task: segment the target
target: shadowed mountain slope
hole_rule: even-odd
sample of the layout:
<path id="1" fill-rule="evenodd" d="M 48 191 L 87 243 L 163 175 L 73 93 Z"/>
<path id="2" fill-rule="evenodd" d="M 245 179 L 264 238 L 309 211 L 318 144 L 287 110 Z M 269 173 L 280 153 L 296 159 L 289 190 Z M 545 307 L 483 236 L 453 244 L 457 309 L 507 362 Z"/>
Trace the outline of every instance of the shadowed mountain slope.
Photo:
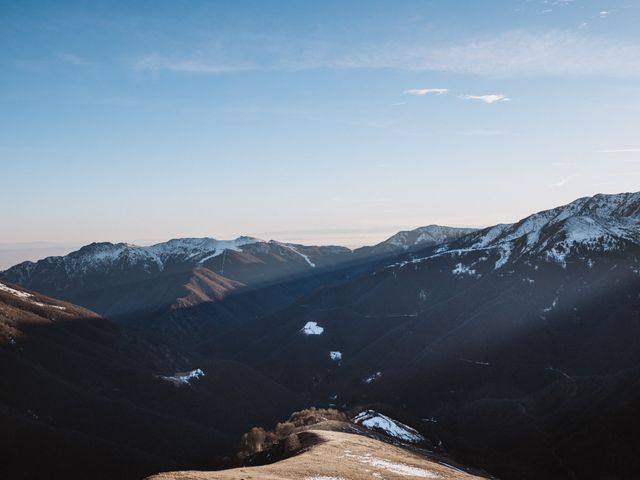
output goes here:
<path id="1" fill-rule="evenodd" d="M 515 224 L 490 227 L 443 246 L 426 248 L 389 262 L 385 268 L 361 275 L 349 282 L 320 290 L 287 309 L 236 334 L 242 343 L 225 337 L 225 349 L 291 388 L 318 401 L 348 407 L 370 402 L 400 405 L 425 422 L 447 450 L 504 478 L 603 478 L 629 478 L 639 465 L 628 446 L 640 447 L 628 432 L 640 425 L 640 391 L 634 377 L 640 365 L 636 339 L 640 334 L 640 194 L 619 194 L 580 199 L 568 205 L 535 214 Z"/>
<path id="2" fill-rule="evenodd" d="M 63 257 L 50 257 L 37 262 L 24 262 L 2 273 L 2 278 L 29 288 L 79 304 L 110 317 L 128 316 L 164 312 L 170 309 L 196 305 L 200 303 L 218 301 L 241 287 L 257 286 L 337 263 L 351 251 L 340 247 L 310 247 L 262 241 L 248 237 L 240 237 L 231 241 L 220 241 L 208 238 L 196 239 L 178 239 L 147 247 L 124 244 L 94 243 Z"/>
<path id="3" fill-rule="evenodd" d="M 233 432 L 270 421 L 280 411 L 299 405 L 335 405 L 347 408 L 374 403 L 403 409 L 414 428 L 445 452 L 506 479 L 632 478 L 640 467 L 634 453 L 640 446 L 635 433 L 640 425 L 640 355 L 636 340 L 640 334 L 640 193 L 586 197 L 564 206 L 531 215 L 516 223 L 470 232 L 447 243 L 420 248 L 393 256 L 365 256 L 366 261 L 336 261 L 323 267 L 312 252 L 272 242 L 249 243 L 229 249 L 183 268 L 184 260 L 155 274 L 142 273 L 141 285 L 148 281 L 174 299 L 164 310 L 130 318 L 122 327 L 98 328 L 100 343 L 85 354 L 99 357 L 63 360 L 84 350 L 66 346 L 70 338 L 96 340 L 84 330 L 72 336 L 60 334 L 46 344 L 64 343 L 58 375 L 86 371 L 86 391 L 112 401 L 126 401 L 153 415 L 166 415 L 178 422 L 174 428 L 187 428 L 184 451 L 155 447 L 143 453 L 195 466 L 208 452 L 221 451 Z M 3 354 L 30 343 L 7 325 Z M 34 309 L 38 303 L 64 306 L 51 299 L 24 297 L 4 292 Z M 124 288 L 134 297 L 144 290 L 119 285 L 105 288 L 103 302 Z M 14 375 L 22 369 L 8 367 L 7 378 L 21 386 L 19 378 L 39 378 L 33 373 Z M 49 372 L 58 362 L 38 357 L 32 362 Z M 125 356 L 127 375 L 112 372 Z M 43 332 L 63 332 L 57 322 Z M 34 351 L 41 355 L 49 348 L 44 344 Z M 118 268 L 102 268 L 107 277 Z M 95 378 L 110 380 L 96 385 Z"/>
<path id="4" fill-rule="evenodd" d="M 179 354 L 133 337 L 91 311 L 2 282 L 0 286 L 0 402 L 1 446 L 3 453 L 3 474 L 11 478 L 40 478 L 50 475 L 60 478 L 126 478 L 137 479 L 154 472 L 186 466 L 210 467 L 213 454 L 227 451 L 242 431 L 259 422 L 273 421 L 300 404 L 294 395 L 248 367 L 232 362 L 204 362 L 198 365 L 203 373 L 201 378 L 186 379 L 187 375 L 179 372 L 187 365 Z"/>

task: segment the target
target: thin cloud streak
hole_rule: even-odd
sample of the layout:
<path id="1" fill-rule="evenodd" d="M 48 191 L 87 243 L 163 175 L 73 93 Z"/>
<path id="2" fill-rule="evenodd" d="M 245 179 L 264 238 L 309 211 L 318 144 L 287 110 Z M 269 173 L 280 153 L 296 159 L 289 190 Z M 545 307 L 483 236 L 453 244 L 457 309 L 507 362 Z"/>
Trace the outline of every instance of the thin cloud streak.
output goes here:
<path id="1" fill-rule="evenodd" d="M 420 96 L 424 96 L 430 94 L 443 95 L 449 92 L 449 88 L 424 88 L 422 89 L 409 89 L 404 91 L 403 93 L 409 95 Z"/>
<path id="2" fill-rule="evenodd" d="M 560 188 L 565 186 L 571 178 L 572 177 L 567 177 L 563 179 L 562 179 L 559 181 L 550 185 L 552 187 Z"/>
<path id="3" fill-rule="evenodd" d="M 304 52 L 300 57 L 291 59 L 286 64 L 297 69 L 329 68 L 344 69 L 394 69 L 414 71 L 433 71 L 494 77 L 590 75 L 595 76 L 640 76 L 640 43 L 587 34 L 577 30 L 554 30 L 545 32 L 512 31 L 464 41 L 436 44 L 429 42 L 393 42 L 362 47 L 355 51 L 336 53 L 336 48 L 329 49 L 332 53 Z"/>
<path id="4" fill-rule="evenodd" d="M 341 45 L 329 42 L 312 41 L 304 38 L 264 38 L 241 41 L 221 56 L 219 47 L 199 48 L 182 56 L 166 56 L 156 52 L 141 57 L 133 63 L 135 69 L 156 71 L 165 70 L 195 74 L 216 74 L 260 69 L 288 71 L 297 71 L 313 69 L 388 69 L 414 71 L 428 71 L 496 77 L 549 76 L 585 75 L 593 76 L 640 77 L 640 42 L 593 35 L 579 30 L 555 30 L 543 32 L 534 32 L 518 30 L 466 40 L 437 44 L 427 41 L 402 41 L 363 45 L 347 49 Z M 411 89 L 414 93 L 431 90 L 435 93 L 447 89 Z M 290 44 L 295 44 L 299 47 L 292 51 Z"/>
<path id="5" fill-rule="evenodd" d="M 640 148 L 626 148 L 624 149 L 612 149 L 600 150 L 599 153 L 609 153 L 613 154 L 628 153 L 640 153 Z"/>
<path id="6" fill-rule="evenodd" d="M 506 97 L 505 95 L 499 94 L 492 94 L 488 95 L 464 95 L 459 98 L 467 100 L 477 100 L 487 104 L 490 104 L 498 102 L 509 102 L 510 98 Z"/>
<path id="7" fill-rule="evenodd" d="M 92 66 L 94 63 L 77 55 L 68 53 L 58 53 L 57 58 L 62 62 L 76 66 Z"/>
<path id="8" fill-rule="evenodd" d="M 151 54 L 140 59 L 135 62 L 135 68 L 138 70 L 158 71 L 165 70 L 176 72 L 198 74 L 220 74 L 251 70 L 253 67 L 247 64 L 243 64 L 221 63 L 193 58 L 183 59 L 170 59 L 157 54 Z"/>

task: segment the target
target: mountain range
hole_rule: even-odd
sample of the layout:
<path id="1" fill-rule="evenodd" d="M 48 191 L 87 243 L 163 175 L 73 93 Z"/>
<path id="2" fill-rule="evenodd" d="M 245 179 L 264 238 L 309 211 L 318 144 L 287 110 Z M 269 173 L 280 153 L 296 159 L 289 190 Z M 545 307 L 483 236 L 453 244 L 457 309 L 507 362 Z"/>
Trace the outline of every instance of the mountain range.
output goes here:
<path id="1" fill-rule="evenodd" d="M 351 263 L 380 256 L 388 256 L 426 246 L 442 244 L 456 239 L 474 230 L 431 225 L 408 232 L 401 232 L 372 247 L 364 247 L 353 251 L 340 246 L 308 246 L 242 237 L 228 241 L 205 238 L 188 238 L 176 239 L 146 247 L 126 244 L 94 243 L 65 256 L 49 257 L 37 262 L 23 262 L 0 274 L 3 278 L 51 295 L 86 306 L 104 315 L 114 316 L 138 314 L 148 309 L 184 307 L 221 299 L 230 292 L 243 287 L 257 287 L 280 281 L 286 278 L 346 263 Z M 116 294 L 119 301 L 112 302 Z"/>
<path id="2" fill-rule="evenodd" d="M 636 340 L 640 334 L 640 192 L 580 198 L 569 204 L 530 215 L 515 223 L 473 230 L 431 226 L 397 234 L 378 245 L 352 250 L 336 246 L 313 247 L 241 237 L 235 240 L 179 239 L 147 247 L 105 243 L 91 244 L 66 256 L 22 263 L 0 273 L 0 352 L 3 356 L 2 420 L 24 441 L 5 444 L 19 460 L 30 444 L 43 445 L 46 439 L 61 439 L 42 464 L 53 471 L 64 468 L 62 459 L 77 456 L 105 461 L 122 454 L 128 471 L 104 470 L 108 474 L 134 478 L 164 470 L 215 467 L 214 456 L 229 454 L 240 434 L 255 425 L 270 426 L 294 409 L 312 405 L 355 411 L 373 406 L 401 412 L 404 422 L 427 440 L 430 450 L 505 479 L 633 478 L 640 467 L 635 454 L 640 448 L 636 433 L 640 423 L 640 352 Z M 65 473 L 71 478 L 87 471 L 80 466 Z"/>
<path id="3" fill-rule="evenodd" d="M 0 273 L 0 277 L 51 296 L 84 306 L 121 324 L 141 325 L 144 330 L 170 331 L 167 335 L 183 343 L 201 340 L 229 327 L 283 308 L 314 288 L 340 281 L 393 254 L 457 239 L 471 230 L 436 226 L 416 230 L 401 242 L 395 236 L 371 248 L 367 247 L 352 251 L 344 247 L 332 246 L 308 246 L 242 237 L 229 241 L 221 241 L 208 238 L 193 238 L 177 239 L 147 247 L 124 244 L 94 243 L 65 256 L 49 257 L 37 262 L 24 262 Z"/>

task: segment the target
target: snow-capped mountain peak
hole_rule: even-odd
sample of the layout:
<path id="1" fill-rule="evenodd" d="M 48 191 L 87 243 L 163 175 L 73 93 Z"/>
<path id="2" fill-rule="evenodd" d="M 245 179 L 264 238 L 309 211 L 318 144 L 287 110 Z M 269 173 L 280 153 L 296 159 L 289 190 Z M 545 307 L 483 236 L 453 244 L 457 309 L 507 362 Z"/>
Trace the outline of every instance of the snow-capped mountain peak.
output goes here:
<path id="1" fill-rule="evenodd" d="M 494 267 L 500 268 L 506 264 L 509 258 L 537 257 L 566 267 L 567 257 L 578 251 L 584 252 L 603 252 L 624 248 L 626 243 L 640 244 L 640 193 L 609 194 L 599 194 L 592 197 L 583 197 L 565 205 L 533 214 L 513 224 L 500 224 L 480 231 L 452 244 L 441 247 L 436 253 L 441 254 L 452 251 L 459 252 L 485 250 L 499 250 L 500 256 Z"/>
<path id="2" fill-rule="evenodd" d="M 375 254 L 397 253 L 415 250 L 419 248 L 449 243 L 478 230 L 473 228 L 460 228 L 436 225 L 429 225 L 408 231 L 401 231 L 395 234 L 386 240 L 372 247 L 364 247 Z"/>
<path id="3" fill-rule="evenodd" d="M 177 257 L 183 260 L 195 260 L 199 263 L 203 263 L 209 259 L 221 254 L 226 250 L 240 251 L 242 246 L 263 241 L 259 239 L 245 236 L 241 236 L 233 240 L 217 240 L 209 237 L 199 238 L 186 238 L 176 239 L 146 247 L 141 247 L 156 255 L 165 262 L 167 259 Z"/>
<path id="4" fill-rule="evenodd" d="M 410 231 L 401 231 L 386 240 L 385 243 L 399 247 L 405 250 L 418 246 L 427 245 L 433 245 L 445 243 L 477 230 L 472 228 L 459 228 L 436 225 L 427 225 L 429 226 L 420 227 Z"/>
<path id="5" fill-rule="evenodd" d="M 175 239 L 149 246 L 140 246 L 124 243 L 111 243 L 107 242 L 93 243 L 83 247 L 65 256 L 49 257 L 37 263 L 52 269 L 58 269 L 70 277 L 81 276 L 94 271 L 106 272 L 121 269 L 137 268 L 145 272 L 162 271 L 173 262 L 183 262 L 195 265 L 203 263 L 212 258 L 222 254 L 226 250 L 240 251 L 242 246 L 262 242 L 255 238 L 243 236 L 232 240 L 218 240 L 206 237 L 202 238 L 185 238 Z M 37 264 L 33 262 L 24 262 L 10 269 L 18 282 L 25 282 Z"/>

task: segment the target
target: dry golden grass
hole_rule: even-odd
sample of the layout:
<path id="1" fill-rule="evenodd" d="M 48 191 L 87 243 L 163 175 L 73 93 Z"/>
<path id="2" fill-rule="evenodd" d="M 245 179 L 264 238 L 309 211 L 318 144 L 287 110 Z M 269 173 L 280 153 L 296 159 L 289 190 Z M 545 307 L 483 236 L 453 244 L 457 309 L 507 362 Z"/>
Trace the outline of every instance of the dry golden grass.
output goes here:
<path id="1" fill-rule="evenodd" d="M 469 474 L 420 455 L 407 449 L 392 445 L 370 437 L 341 431 L 324 430 L 322 424 L 308 430 L 319 437 L 319 442 L 299 455 L 268 465 L 207 472 L 200 471 L 168 472 L 149 477 L 153 480 L 331 480 L 355 480 L 374 479 L 385 480 L 418 478 L 447 480 L 454 479 L 472 479 L 487 478 Z"/>

